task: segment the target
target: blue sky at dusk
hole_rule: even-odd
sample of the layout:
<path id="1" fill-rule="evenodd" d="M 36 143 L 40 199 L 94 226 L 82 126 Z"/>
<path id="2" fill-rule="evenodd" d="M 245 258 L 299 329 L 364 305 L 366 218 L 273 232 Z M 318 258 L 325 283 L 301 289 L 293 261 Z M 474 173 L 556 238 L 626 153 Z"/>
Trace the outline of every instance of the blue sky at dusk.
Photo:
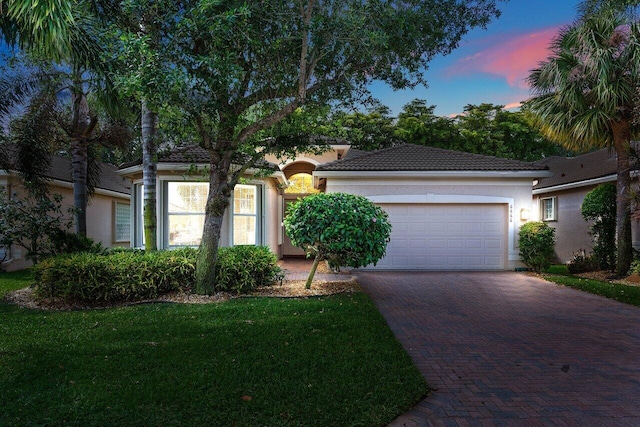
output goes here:
<path id="1" fill-rule="evenodd" d="M 410 90 L 396 92 L 382 84 L 376 83 L 371 88 L 383 104 L 391 108 L 393 116 L 402 110 L 402 106 L 414 99 L 425 99 L 428 105 L 436 105 L 435 114 L 443 116 L 460 114 L 466 104 L 494 103 L 512 108 L 529 97 L 529 89 L 524 81 L 530 70 L 547 57 L 547 47 L 560 28 L 572 23 L 577 16 L 578 0 L 511 0 L 505 3 L 500 3 L 501 17 L 489 24 L 486 30 L 477 29 L 468 33 L 455 51 L 448 56 L 435 58 L 427 72 L 428 88 L 420 87 Z"/>

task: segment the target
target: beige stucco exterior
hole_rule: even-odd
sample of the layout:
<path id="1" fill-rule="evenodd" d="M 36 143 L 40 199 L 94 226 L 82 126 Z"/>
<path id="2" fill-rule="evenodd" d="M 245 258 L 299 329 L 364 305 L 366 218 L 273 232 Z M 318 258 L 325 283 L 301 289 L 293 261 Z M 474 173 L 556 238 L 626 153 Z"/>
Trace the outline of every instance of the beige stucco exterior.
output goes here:
<path id="1" fill-rule="evenodd" d="M 100 243 L 105 247 L 113 247 L 118 246 L 129 247 L 129 239 L 117 241 L 115 239 L 115 203 L 130 204 L 130 196 L 125 194 L 97 188 L 87 207 L 87 236 Z M 1 266 L 7 271 L 14 271 L 23 269 L 32 265 L 31 261 L 26 258 L 26 249 L 14 244 L 11 249 L 11 257 Z M 55 180 L 50 182 L 51 192 L 63 195 L 62 206 L 63 213 L 73 206 L 73 193 L 71 183 Z M 0 186 L 4 187 L 10 194 L 15 194 L 15 198 L 25 197 L 26 191 L 18 177 L 4 173 L 0 178 Z"/>
<path id="2" fill-rule="evenodd" d="M 598 184 L 584 185 L 578 184 L 566 186 L 570 188 L 553 188 L 534 191 L 532 210 L 532 220 L 541 220 L 541 200 L 547 198 L 555 198 L 557 216 L 555 220 L 546 223 L 555 229 L 556 242 L 555 251 L 558 262 L 567 263 L 572 260 L 575 254 L 584 252 L 588 255 L 592 250 L 593 245 L 590 233 L 591 221 L 585 221 L 581 213 L 582 203 L 586 195 L 603 182 L 615 182 L 615 177 L 611 177 L 607 180 L 603 179 Z M 635 249 L 640 249 L 640 226 L 637 219 L 632 219 L 632 227 L 633 245 Z"/>

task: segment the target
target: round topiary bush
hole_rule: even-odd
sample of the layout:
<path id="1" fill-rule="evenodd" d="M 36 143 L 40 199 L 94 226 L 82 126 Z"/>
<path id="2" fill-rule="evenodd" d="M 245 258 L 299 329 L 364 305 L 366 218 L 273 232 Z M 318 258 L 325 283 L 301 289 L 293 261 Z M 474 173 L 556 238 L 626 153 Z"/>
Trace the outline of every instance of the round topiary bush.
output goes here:
<path id="1" fill-rule="evenodd" d="M 306 197 L 292 204 L 284 222 L 287 233 L 294 245 L 304 249 L 309 256 L 313 256 L 315 260 L 307 284 L 309 288 L 319 260 L 327 260 L 334 266 L 347 266 L 355 268 L 375 263 L 386 254 L 386 246 L 390 237 L 391 227 L 386 212 L 364 197 L 343 193 L 322 193 Z"/>

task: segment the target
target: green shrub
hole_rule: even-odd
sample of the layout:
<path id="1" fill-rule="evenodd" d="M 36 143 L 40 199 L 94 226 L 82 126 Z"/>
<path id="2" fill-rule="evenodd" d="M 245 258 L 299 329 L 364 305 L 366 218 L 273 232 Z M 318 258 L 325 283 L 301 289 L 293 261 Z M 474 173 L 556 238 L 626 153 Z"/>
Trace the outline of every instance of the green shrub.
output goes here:
<path id="1" fill-rule="evenodd" d="M 106 250 L 100 242 L 96 242 L 92 239 L 66 230 L 57 230 L 51 234 L 50 239 L 54 249 L 53 252 L 58 255 L 84 252 L 100 254 L 105 252 Z"/>
<path id="2" fill-rule="evenodd" d="M 59 298 L 72 303 L 101 304 L 148 299 L 173 291 L 189 291 L 194 282 L 197 250 L 190 248 L 152 252 L 136 249 L 117 249 L 113 248 L 98 254 L 85 252 L 60 256 L 46 259 L 34 267 L 35 294 L 41 298 Z M 217 290 L 246 293 L 260 286 L 271 285 L 285 278 L 277 262 L 277 258 L 267 247 L 245 246 L 218 249 Z"/>
<path id="3" fill-rule="evenodd" d="M 551 264 L 555 257 L 554 251 L 555 237 L 555 229 L 542 222 L 530 222 L 522 225 L 519 234 L 520 258 L 529 267 L 538 273 L 548 268 Z"/>
<path id="4" fill-rule="evenodd" d="M 387 213 L 365 197 L 343 193 L 321 193 L 306 197 L 291 205 L 284 222 L 287 233 L 294 245 L 304 249 L 308 256 L 315 259 L 305 287 L 309 288 L 319 261 L 328 260 L 331 267 L 335 269 L 341 266 L 347 266 L 357 268 L 377 263 L 385 254 L 391 231 Z"/>
<path id="5" fill-rule="evenodd" d="M 216 289 L 224 291 L 234 291 L 238 293 L 246 293 L 260 286 L 269 286 L 283 280 L 284 276 L 282 271 L 277 263 L 277 258 L 266 246 L 257 246 L 247 245 L 245 246 L 226 247 L 218 249 L 218 255 L 216 267 Z"/>
<path id="6" fill-rule="evenodd" d="M 153 298 L 168 292 L 187 289 L 192 285 L 194 278 L 196 253 L 195 249 L 179 249 L 181 250 L 145 253 L 127 252 L 116 252 L 105 255 L 101 254 L 81 253 L 61 256 L 44 260 L 34 267 L 35 294 L 42 298 L 60 298 L 69 302 L 96 303 L 109 303 Z"/>
<path id="7" fill-rule="evenodd" d="M 571 261 L 567 264 L 567 268 L 568 272 L 572 274 L 576 274 L 598 270 L 600 267 L 598 260 L 593 256 L 587 255 L 584 251 L 580 251 L 574 255 Z"/>
<path id="8" fill-rule="evenodd" d="M 629 275 L 634 274 L 640 274 L 640 260 L 637 259 L 632 262 L 629 272 Z"/>
<path id="9" fill-rule="evenodd" d="M 616 200 L 617 194 L 616 189 L 616 185 L 612 183 L 606 183 L 599 186 L 586 194 L 581 207 L 581 212 L 584 219 L 588 221 L 592 219 L 593 223 L 590 228 L 593 240 L 593 258 L 598 264 L 600 268 L 612 271 L 616 269 L 616 211 L 617 213 Z"/>

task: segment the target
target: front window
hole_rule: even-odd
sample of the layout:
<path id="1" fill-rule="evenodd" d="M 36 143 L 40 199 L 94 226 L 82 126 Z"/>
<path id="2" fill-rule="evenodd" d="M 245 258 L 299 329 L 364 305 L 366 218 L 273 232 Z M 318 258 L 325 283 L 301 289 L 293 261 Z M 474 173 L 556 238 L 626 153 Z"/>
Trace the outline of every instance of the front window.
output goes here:
<path id="1" fill-rule="evenodd" d="M 258 206 L 258 198 L 257 187 L 253 185 L 243 185 L 239 184 L 235 187 L 233 199 L 233 245 L 255 245 L 257 240 Z"/>
<path id="2" fill-rule="evenodd" d="M 543 221 L 557 221 L 556 208 L 556 197 L 552 197 L 548 198 L 541 199 L 541 217 Z"/>
<path id="3" fill-rule="evenodd" d="M 204 226 L 205 210 L 209 187 L 208 183 L 194 182 L 167 182 L 166 187 L 167 218 L 166 223 L 167 230 L 165 235 L 168 247 L 183 246 L 200 246 Z M 260 240 L 260 194 L 256 185 L 245 185 L 239 184 L 235 187 L 228 213 L 231 221 L 231 242 L 222 242 L 223 246 L 230 243 L 234 245 L 256 245 Z"/>
<path id="4" fill-rule="evenodd" d="M 200 245 L 204 223 L 205 209 L 208 192 L 208 183 L 186 182 L 169 182 L 167 188 L 167 215 L 168 219 L 167 224 L 169 237 L 168 242 L 168 246 L 196 246 Z"/>

